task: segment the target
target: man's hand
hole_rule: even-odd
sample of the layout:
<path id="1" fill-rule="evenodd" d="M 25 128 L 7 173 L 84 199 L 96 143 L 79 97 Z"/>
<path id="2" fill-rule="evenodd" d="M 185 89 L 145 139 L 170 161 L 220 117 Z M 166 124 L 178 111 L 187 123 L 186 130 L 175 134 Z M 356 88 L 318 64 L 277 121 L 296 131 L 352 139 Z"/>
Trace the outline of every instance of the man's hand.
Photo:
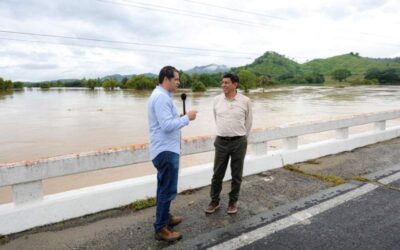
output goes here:
<path id="1" fill-rule="evenodd" d="M 187 114 L 190 121 L 194 120 L 196 118 L 197 112 L 198 111 L 191 111 L 193 110 L 189 111 L 188 110 Z"/>

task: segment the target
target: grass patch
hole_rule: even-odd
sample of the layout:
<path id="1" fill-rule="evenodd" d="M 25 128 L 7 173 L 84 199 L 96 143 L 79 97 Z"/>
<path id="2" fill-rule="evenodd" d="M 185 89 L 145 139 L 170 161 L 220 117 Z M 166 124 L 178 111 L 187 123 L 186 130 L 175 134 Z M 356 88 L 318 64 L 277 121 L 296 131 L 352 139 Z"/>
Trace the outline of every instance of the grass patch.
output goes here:
<path id="1" fill-rule="evenodd" d="M 312 174 L 311 176 L 315 177 L 321 180 L 333 183 L 336 187 L 336 185 L 340 185 L 346 183 L 346 181 L 342 178 L 337 176 L 329 175 L 322 175 Z"/>
<path id="2" fill-rule="evenodd" d="M 305 163 L 310 164 L 316 165 L 320 164 L 320 162 L 314 159 L 306 161 L 305 162 Z"/>
<path id="3" fill-rule="evenodd" d="M 141 210 L 145 208 L 152 207 L 156 205 L 156 198 L 152 197 L 145 200 L 140 200 L 136 201 L 129 205 L 129 209 L 130 208 L 136 211 Z"/>
<path id="4" fill-rule="evenodd" d="M 290 171 L 299 173 L 304 174 L 305 174 L 307 173 L 294 165 L 290 164 L 288 164 L 283 167 L 283 168 Z"/>
<path id="5" fill-rule="evenodd" d="M 360 176 L 354 176 L 350 178 L 352 180 L 362 182 L 370 183 L 374 182 L 374 181 L 364 177 Z"/>
<path id="6" fill-rule="evenodd" d="M 189 195 L 195 193 L 195 192 L 200 190 L 202 188 L 194 188 L 196 189 L 191 189 L 185 190 L 180 193 L 182 195 Z"/>
<path id="7" fill-rule="evenodd" d="M 287 165 L 286 164 L 283 168 L 290 171 L 295 172 L 308 176 L 313 177 L 320 180 L 327 182 L 333 183 L 335 186 L 338 185 L 344 184 L 346 182 L 343 178 L 336 176 L 330 175 L 326 175 L 310 173 L 306 172 L 295 166 L 291 164 Z"/>

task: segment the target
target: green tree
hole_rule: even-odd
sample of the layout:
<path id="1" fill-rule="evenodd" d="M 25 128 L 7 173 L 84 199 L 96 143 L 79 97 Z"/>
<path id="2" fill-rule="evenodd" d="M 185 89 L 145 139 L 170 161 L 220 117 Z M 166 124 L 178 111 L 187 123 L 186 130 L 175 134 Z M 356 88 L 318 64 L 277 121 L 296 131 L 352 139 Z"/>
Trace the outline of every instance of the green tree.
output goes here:
<path id="1" fill-rule="evenodd" d="M 85 87 L 85 85 L 83 81 L 81 80 L 74 80 L 72 81 L 68 81 L 64 82 L 63 86 L 68 87 Z"/>
<path id="2" fill-rule="evenodd" d="M 16 89 L 23 89 L 24 85 L 23 82 L 17 81 L 15 82 L 13 82 L 13 88 Z"/>
<path id="3" fill-rule="evenodd" d="M 284 81 L 292 79 L 295 77 L 293 73 L 289 72 L 286 72 L 278 76 L 278 80 L 280 81 Z"/>
<path id="4" fill-rule="evenodd" d="M 42 89 L 49 89 L 51 87 L 50 83 L 46 82 L 43 82 L 39 84 L 39 87 Z"/>
<path id="5" fill-rule="evenodd" d="M 308 74 L 304 77 L 307 83 L 324 83 L 325 81 L 324 75 L 323 75 L 319 73 L 313 72 L 312 74 Z"/>
<path id="6" fill-rule="evenodd" d="M 400 70 L 392 68 L 390 68 L 382 71 L 378 79 L 380 83 L 385 84 L 390 84 L 399 83 L 400 81 Z"/>
<path id="7" fill-rule="evenodd" d="M 381 71 L 377 68 L 371 68 L 367 70 L 364 75 L 364 78 L 370 80 L 375 79 L 379 79 L 381 75 Z"/>
<path id="8" fill-rule="evenodd" d="M 268 76 L 264 75 L 263 75 L 259 77 L 258 80 L 259 85 L 262 89 L 264 93 L 264 88 L 267 86 L 270 81 L 270 78 Z"/>
<path id="9" fill-rule="evenodd" d="M 307 82 L 305 78 L 306 77 L 304 77 L 301 75 L 295 75 L 293 78 L 288 80 L 288 83 L 293 84 L 306 84 Z"/>
<path id="10" fill-rule="evenodd" d="M 332 75 L 333 79 L 338 80 L 340 82 L 341 82 L 350 76 L 351 76 L 351 72 L 349 70 L 345 69 L 338 69 L 334 71 L 333 70 Z"/>
<path id="11" fill-rule="evenodd" d="M 2 91 L 11 90 L 13 87 L 13 82 L 10 80 L 5 80 L 2 78 L 0 78 L 0 91 Z"/>
<path id="12" fill-rule="evenodd" d="M 126 89 L 127 87 L 127 83 L 129 79 L 126 77 L 124 77 L 121 81 L 119 85 L 120 88 L 122 89 Z"/>
<path id="13" fill-rule="evenodd" d="M 212 77 L 209 74 L 203 73 L 199 75 L 199 77 L 198 81 L 202 82 L 205 86 L 209 87 L 215 85 L 215 84 Z"/>
<path id="14" fill-rule="evenodd" d="M 220 87 L 221 83 L 221 79 L 223 78 L 224 73 L 213 73 L 215 74 L 210 74 L 210 78 L 212 79 L 212 85 L 209 86 L 216 87 Z"/>
<path id="15" fill-rule="evenodd" d="M 191 78 L 193 82 L 199 81 L 199 74 L 197 73 L 193 73 L 192 75 L 191 73 Z"/>
<path id="16" fill-rule="evenodd" d="M 102 86 L 104 89 L 109 90 L 115 90 L 113 89 L 117 86 L 118 82 L 116 79 L 107 79 L 103 81 Z"/>
<path id="17" fill-rule="evenodd" d="M 248 90 L 255 87 L 257 82 L 257 78 L 255 74 L 250 71 L 246 70 L 240 70 L 238 74 L 240 81 L 240 86 L 242 86 L 247 94 Z"/>
<path id="18" fill-rule="evenodd" d="M 95 79 L 89 79 L 85 81 L 85 86 L 91 90 L 94 90 L 96 86 L 97 82 Z"/>
<path id="19" fill-rule="evenodd" d="M 6 80 L 4 81 L 5 87 L 5 88 L 9 90 L 12 89 L 13 89 L 13 82 L 10 80 Z"/>
<path id="20" fill-rule="evenodd" d="M 146 76 L 142 74 L 143 75 L 131 76 L 133 77 L 129 80 L 128 80 L 126 84 L 128 88 L 131 88 L 139 90 L 148 89 L 153 89 L 155 85 L 154 86 L 154 82 L 153 78 L 149 77 Z"/>
<path id="21" fill-rule="evenodd" d="M 188 74 L 184 73 L 186 72 L 181 71 L 179 72 L 180 78 L 180 86 L 178 87 L 183 88 L 188 88 L 192 87 L 193 81 L 192 77 Z"/>
<path id="22" fill-rule="evenodd" d="M 52 86 L 57 87 L 64 87 L 64 85 L 62 81 L 59 80 L 51 84 Z"/>
<path id="23" fill-rule="evenodd" d="M 202 92 L 206 91 L 206 87 L 201 81 L 197 81 L 194 83 L 193 84 L 191 88 L 193 92 Z"/>
<path id="24" fill-rule="evenodd" d="M 87 81 L 88 81 L 85 77 L 80 80 L 82 85 L 84 86 L 82 87 L 87 87 Z"/>

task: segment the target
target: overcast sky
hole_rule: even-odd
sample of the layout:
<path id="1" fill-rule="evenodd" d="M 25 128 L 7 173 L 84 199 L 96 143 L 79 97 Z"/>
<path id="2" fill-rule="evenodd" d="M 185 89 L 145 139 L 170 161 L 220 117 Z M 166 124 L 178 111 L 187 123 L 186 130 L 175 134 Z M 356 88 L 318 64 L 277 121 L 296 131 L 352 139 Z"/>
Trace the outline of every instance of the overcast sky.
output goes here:
<path id="1" fill-rule="evenodd" d="M 275 51 L 299 62 L 353 52 L 359 52 L 361 56 L 374 57 L 400 57 L 400 0 L 328 0 L 322 1 L 300 0 L 295 1 L 283 0 L 276 1 L 262 0 L 156 0 L 152 1 L 138 0 L 49 0 L 0 0 L 0 76 L 6 79 L 28 81 L 52 80 L 66 78 L 100 77 L 112 74 L 134 74 L 151 72 L 156 74 L 163 65 L 172 65 L 184 70 L 208 64 L 224 64 L 230 67 L 248 64 L 267 51 Z"/>

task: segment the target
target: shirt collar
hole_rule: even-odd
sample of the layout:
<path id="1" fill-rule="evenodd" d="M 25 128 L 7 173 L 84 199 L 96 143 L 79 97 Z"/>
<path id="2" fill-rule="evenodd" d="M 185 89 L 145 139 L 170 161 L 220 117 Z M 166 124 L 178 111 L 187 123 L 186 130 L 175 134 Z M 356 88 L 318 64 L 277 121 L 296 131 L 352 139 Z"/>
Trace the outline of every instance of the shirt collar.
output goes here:
<path id="1" fill-rule="evenodd" d="M 223 94 L 224 98 L 229 101 L 239 100 L 238 99 L 238 93 L 236 93 L 236 95 L 231 99 L 227 98 L 225 94 Z"/>
<path id="2" fill-rule="evenodd" d="M 173 94 L 165 89 L 159 85 L 157 85 L 156 88 L 160 91 L 166 94 L 170 97 L 174 96 L 173 95 Z"/>

